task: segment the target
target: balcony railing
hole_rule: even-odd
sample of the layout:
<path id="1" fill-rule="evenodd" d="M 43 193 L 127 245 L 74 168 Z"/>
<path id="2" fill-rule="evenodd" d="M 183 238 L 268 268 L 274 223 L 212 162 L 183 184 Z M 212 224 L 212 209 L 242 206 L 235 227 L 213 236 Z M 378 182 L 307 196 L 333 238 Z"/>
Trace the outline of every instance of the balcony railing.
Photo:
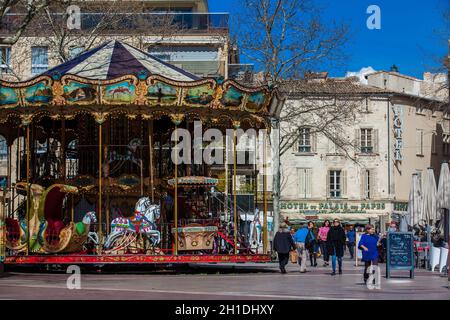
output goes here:
<path id="1" fill-rule="evenodd" d="M 150 12 L 148 13 L 81 13 L 80 17 L 81 27 L 80 32 L 94 30 L 102 34 L 131 34 L 135 33 L 144 34 L 150 34 L 166 32 L 178 32 L 183 31 L 189 33 L 226 33 L 229 29 L 229 13 L 185 13 L 163 12 Z M 58 13 L 52 13 L 52 22 L 49 18 L 43 15 L 35 18 L 27 28 L 26 35 L 48 35 L 52 31 L 51 22 L 60 28 L 67 28 L 66 14 Z M 8 36 L 17 30 L 20 26 L 25 16 L 20 13 L 11 13 L 6 15 L 1 19 L 0 30 L 0 36 Z M 78 30 L 73 29 L 74 32 Z"/>

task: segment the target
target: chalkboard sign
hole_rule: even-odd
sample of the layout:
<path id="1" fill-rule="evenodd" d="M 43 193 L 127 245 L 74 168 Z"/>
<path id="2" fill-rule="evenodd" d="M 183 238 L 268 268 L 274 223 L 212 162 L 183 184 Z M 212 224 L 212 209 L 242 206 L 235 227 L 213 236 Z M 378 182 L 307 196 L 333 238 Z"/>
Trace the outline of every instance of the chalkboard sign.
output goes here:
<path id="1" fill-rule="evenodd" d="M 389 232 L 387 235 L 387 252 L 386 271 L 386 275 L 388 279 L 390 276 L 390 272 L 392 269 L 403 270 L 410 270 L 410 278 L 414 278 L 414 254 L 413 250 L 414 246 L 414 241 L 413 234 L 408 232 Z"/>

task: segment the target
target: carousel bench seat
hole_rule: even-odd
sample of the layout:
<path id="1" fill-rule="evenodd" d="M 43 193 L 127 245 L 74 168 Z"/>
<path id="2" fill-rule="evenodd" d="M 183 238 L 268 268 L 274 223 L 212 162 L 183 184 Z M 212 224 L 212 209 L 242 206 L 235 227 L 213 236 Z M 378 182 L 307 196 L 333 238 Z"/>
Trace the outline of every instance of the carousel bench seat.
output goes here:
<path id="1" fill-rule="evenodd" d="M 20 225 L 18 220 L 16 219 L 10 218 L 6 218 L 5 221 L 8 239 L 8 241 L 13 242 L 17 242 L 20 238 Z"/>
<path id="2" fill-rule="evenodd" d="M 49 244 L 53 244 L 58 243 L 60 239 L 59 238 L 60 233 L 65 226 L 65 224 L 60 220 L 55 220 L 49 219 L 47 220 L 47 224 L 46 235 L 45 233 L 46 240 Z"/>

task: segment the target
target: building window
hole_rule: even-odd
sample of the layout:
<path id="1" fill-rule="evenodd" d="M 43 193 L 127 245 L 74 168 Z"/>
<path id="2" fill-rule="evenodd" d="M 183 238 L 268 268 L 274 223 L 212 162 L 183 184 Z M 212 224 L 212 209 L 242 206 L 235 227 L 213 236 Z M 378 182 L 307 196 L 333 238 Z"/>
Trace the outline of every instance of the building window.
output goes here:
<path id="1" fill-rule="evenodd" d="M 81 47 L 73 47 L 69 48 L 69 59 L 73 59 L 77 57 L 83 53 L 85 49 L 84 48 L 84 47 L 79 46 Z"/>
<path id="2" fill-rule="evenodd" d="M 432 154 L 437 154 L 437 132 L 433 132 L 432 135 L 432 144 L 431 148 Z"/>
<path id="3" fill-rule="evenodd" d="M 0 160 L 6 160 L 7 158 L 8 152 L 8 148 L 6 139 L 2 136 L 0 136 Z"/>
<path id="4" fill-rule="evenodd" d="M 301 128 L 299 133 L 299 137 L 298 152 L 307 153 L 311 152 L 312 151 L 311 142 L 311 136 L 310 129 L 308 128 Z"/>
<path id="5" fill-rule="evenodd" d="M 7 188 L 8 184 L 8 177 L 6 176 L 0 176 L 0 189 L 3 190 L 6 188 Z"/>
<path id="6" fill-rule="evenodd" d="M 329 171 L 329 196 L 332 198 L 338 198 L 342 196 L 342 181 L 341 177 L 342 173 L 340 170 L 333 170 Z"/>
<path id="7" fill-rule="evenodd" d="M 424 133 L 422 129 L 417 129 L 416 132 L 416 155 L 419 156 L 423 156 L 424 154 L 423 145 Z"/>
<path id="8" fill-rule="evenodd" d="M 3 73 L 9 73 L 11 70 L 11 47 L 3 46 L 1 47 L 0 48 L 0 72 Z"/>
<path id="9" fill-rule="evenodd" d="M 448 156 L 450 156 L 450 133 L 448 134 L 443 134 L 443 155 Z"/>
<path id="10" fill-rule="evenodd" d="M 170 61 L 171 57 L 170 54 L 155 53 L 151 53 L 152 56 L 158 59 L 166 62 Z"/>
<path id="11" fill-rule="evenodd" d="M 32 47 L 32 75 L 36 75 L 40 74 L 44 72 L 48 69 L 48 47 L 38 46 L 40 47 Z"/>
<path id="12" fill-rule="evenodd" d="M 360 135 L 361 153 L 373 153 L 373 130 L 371 129 L 366 129 L 368 128 L 364 129 L 361 129 L 360 131 Z"/>
<path id="13" fill-rule="evenodd" d="M 312 193 L 311 191 L 312 187 L 312 169 L 310 168 L 299 168 L 298 170 L 297 168 L 298 176 L 298 189 L 299 197 L 302 198 L 310 198 Z"/>

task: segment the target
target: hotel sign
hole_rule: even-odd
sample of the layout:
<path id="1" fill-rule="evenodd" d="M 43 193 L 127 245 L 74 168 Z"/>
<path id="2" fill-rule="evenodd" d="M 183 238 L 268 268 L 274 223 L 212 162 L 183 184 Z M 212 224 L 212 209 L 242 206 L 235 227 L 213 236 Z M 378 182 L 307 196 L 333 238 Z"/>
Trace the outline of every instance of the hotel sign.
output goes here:
<path id="1" fill-rule="evenodd" d="M 315 203 L 311 202 L 283 201 L 281 201 L 280 209 L 286 212 L 297 213 L 308 215 L 315 215 L 335 213 L 353 213 L 358 214 L 365 213 L 369 213 L 373 211 L 382 211 L 386 209 L 386 204 L 382 202 L 330 202 L 324 201 Z"/>
<path id="2" fill-rule="evenodd" d="M 403 145 L 402 135 L 403 131 L 403 119 L 402 108 L 400 107 L 395 107 L 393 108 L 394 116 L 393 120 L 394 134 L 395 143 L 394 148 L 394 159 L 397 161 L 402 161 L 403 159 L 402 153 Z"/>

